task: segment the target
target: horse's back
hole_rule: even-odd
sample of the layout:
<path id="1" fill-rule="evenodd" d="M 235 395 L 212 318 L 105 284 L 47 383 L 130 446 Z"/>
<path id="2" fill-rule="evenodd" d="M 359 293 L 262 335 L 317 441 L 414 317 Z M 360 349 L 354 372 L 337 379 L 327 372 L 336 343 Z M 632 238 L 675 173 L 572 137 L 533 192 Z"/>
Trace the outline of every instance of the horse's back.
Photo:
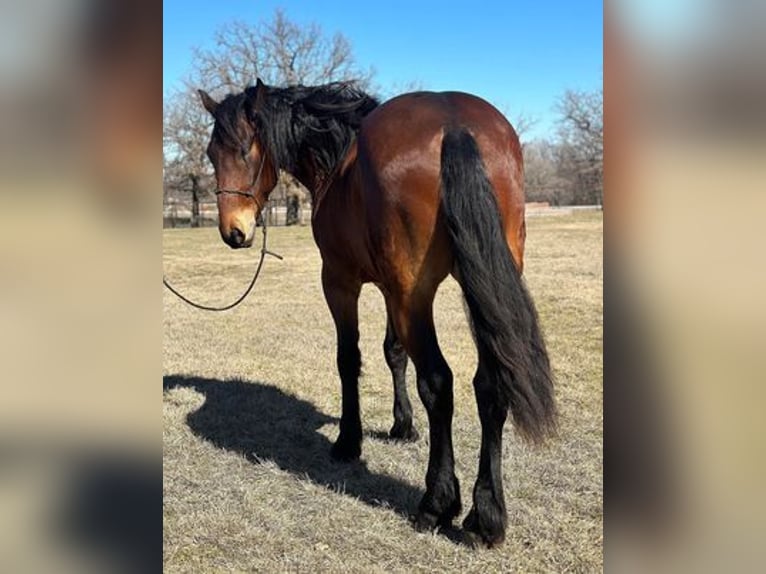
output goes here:
<path id="1" fill-rule="evenodd" d="M 519 167 L 521 162 L 521 149 L 517 135 L 507 119 L 492 105 L 479 97 L 461 92 L 416 92 L 398 96 L 386 102 L 374 110 L 366 117 L 361 129 L 360 138 L 369 138 L 385 144 L 382 149 L 376 149 L 384 162 L 405 151 L 422 150 L 434 151 L 430 147 L 423 148 L 422 143 L 437 137 L 440 142 L 444 130 L 453 127 L 465 128 L 473 134 L 487 162 L 492 163 L 497 159 L 492 155 L 513 156 Z"/>

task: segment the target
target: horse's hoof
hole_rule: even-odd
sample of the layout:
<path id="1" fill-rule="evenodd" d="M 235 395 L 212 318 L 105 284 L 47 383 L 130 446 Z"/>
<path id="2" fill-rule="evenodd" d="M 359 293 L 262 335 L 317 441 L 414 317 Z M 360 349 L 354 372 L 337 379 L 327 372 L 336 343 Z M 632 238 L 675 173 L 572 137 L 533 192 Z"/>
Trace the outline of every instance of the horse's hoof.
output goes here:
<path id="1" fill-rule="evenodd" d="M 450 528 L 454 519 L 460 514 L 461 506 L 459 491 L 459 487 L 456 482 L 455 496 L 445 509 L 438 510 L 429 505 L 421 503 L 420 509 L 414 519 L 414 524 L 417 531 L 426 531 L 433 530 L 438 527 L 443 528 Z"/>
<path id="2" fill-rule="evenodd" d="M 437 515 L 424 511 L 419 511 L 413 520 L 414 528 L 419 532 L 427 532 L 432 531 L 439 525 L 439 518 Z"/>
<path id="3" fill-rule="evenodd" d="M 358 443 L 349 443 L 344 441 L 338 440 L 333 445 L 331 449 L 331 456 L 335 461 L 342 462 L 351 462 L 359 459 L 361 454 L 361 445 Z"/>
<path id="4" fill-rule="evenodd" d="M 390 440 L 405 442 L 416 442 L 419 438 L 419 434 L 415 427 L 411 425 L 407 426 L 394 424 L 389 433 Z"/>
<path id="5" fill-rule="evenodd" d="M 492 548 L 503 544 L 505 537 L 505 531 L 503 527 L 491 528 L 481 523 L 476 514 L 475 509 L 472 509 L 463 521 L 463 527 L 465 534 L 465 540 L 468 545 L 473 547 L 484 546 L 488 548 Z"/>

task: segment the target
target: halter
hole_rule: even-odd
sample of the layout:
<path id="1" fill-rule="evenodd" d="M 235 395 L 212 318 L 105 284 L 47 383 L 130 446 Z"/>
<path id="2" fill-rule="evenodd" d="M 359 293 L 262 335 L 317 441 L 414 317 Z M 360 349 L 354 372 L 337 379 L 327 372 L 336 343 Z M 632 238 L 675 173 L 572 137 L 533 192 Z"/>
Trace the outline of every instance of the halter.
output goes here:
<path id="1" fill-rule="evenodd" d="M 282 256 L 268 250 L 266 246 L 267 232 L 266 219 L 261 216 L 263 238 L 260 257 L 250 284 L 242 294 L 232 303 L 222 306 L 211 306 L 198 303 L 191 300 L 175 289 L 167 280 L 163 275 L 163 282 L 164 286 L 179 298 L 188 304 L 198 309 L 209 311 L 226 311 L 238 305 L 246 298 L 253 288 L 259 276 L 266 255 L 270 255 L 282 260 Z M 266 160 L 264 153 L 259 168 L 249 187 L 250 191 L 232 190 L 218 188 L 215 192 L 216 196 L 223 194 L 230 194 L 243 196 L 252 199 L 258 209 L 258 213 L 262 215 L 262 206 L 257 199 L 253 191 L 256 187 L 260 179 Z"/>
<path id="2" fill-rule="evenodd" d="M 252 199 L 258 209 L 258 213 L 261 213 L 263 207 L 259 202 L 255 195 L 254 191 L 258 184 L 261 177 L 266 160 L 266 154 L 262 153 L 260 165 L 251 182 L 246 191 L 240 190 L 217 188 L 214 195 L 218 196 L 224 194 L 238 195 Z"/>

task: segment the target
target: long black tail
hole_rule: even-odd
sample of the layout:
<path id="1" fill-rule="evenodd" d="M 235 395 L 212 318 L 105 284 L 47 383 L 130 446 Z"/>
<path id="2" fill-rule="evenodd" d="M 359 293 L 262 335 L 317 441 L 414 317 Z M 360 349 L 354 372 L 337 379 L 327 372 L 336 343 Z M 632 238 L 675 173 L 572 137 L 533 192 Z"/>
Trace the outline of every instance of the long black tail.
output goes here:
<path id="1" fill-rule="evenodd" d="M 453 128 L 446 131 L 442 145 L 441 168 L 442 202 L 460 281 L 467 304 L 480 357 L 487 374 L 495 380 L 503 406 L 510 408 L 516 428 L 524 438 L 539 443 L 556 428 L 556 413 L 549 360 L 534 305 L 514 262 L 501 226 L 500 214 L 492 186 L 488 178 L 475 140 L 466 129 Z"/>

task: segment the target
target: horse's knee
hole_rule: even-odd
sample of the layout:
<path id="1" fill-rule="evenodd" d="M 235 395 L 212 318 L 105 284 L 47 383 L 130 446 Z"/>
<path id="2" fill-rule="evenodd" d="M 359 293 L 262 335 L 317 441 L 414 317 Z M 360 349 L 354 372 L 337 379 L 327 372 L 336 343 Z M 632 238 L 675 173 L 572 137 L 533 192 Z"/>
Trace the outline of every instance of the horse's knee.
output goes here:
<path id="1" fill-rule="evenodd" d="M 337 356 L 337 367 L 342 380 L 351 379 L 357 379 L 361 371 L 361 354 L 357 342 L 344 342 L 339 344 Z"/>

